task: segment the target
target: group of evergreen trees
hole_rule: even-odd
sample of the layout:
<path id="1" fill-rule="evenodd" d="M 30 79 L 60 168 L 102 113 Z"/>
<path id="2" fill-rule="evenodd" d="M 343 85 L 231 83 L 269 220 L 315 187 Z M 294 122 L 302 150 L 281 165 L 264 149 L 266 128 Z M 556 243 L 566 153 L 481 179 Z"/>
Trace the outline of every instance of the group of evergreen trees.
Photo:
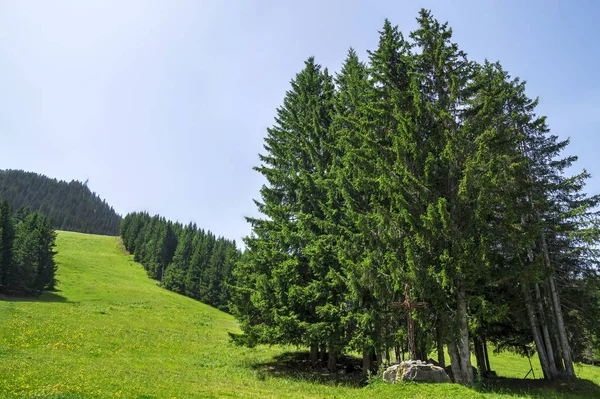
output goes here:
<path id="1" fill-rule="evenodd" d="M 526 95 L 524 82 L 510 77 L 498 63 L 475 63 L 452 40 L 452 30 L 423 9 L 417 18 L 418 28 L 406 37 L 386 20 L 376 50 L 369 52 L 369 63 L 363 63 L 351 49 L 340 72 L 333 76 L 310 58 L 293 80 L 267 136 L 257 169 L 267 180 L 257 205 L 264 218 L 249 218 L 254 233 L 245 240 L 248 248 L 235 272 L 234 311 L 245 334 L 235 339 L 246 344 L 292 344 L 310 347 L 313 361 L 327 351 L 329 368 L 335 367 L 336 355 L 345 350 L 362 351 L 365 372 L 389 357 L 390 350 L 406 350 L 408 315 L 402 305 L 407 284 L 411 298 L 426 305 L 414 311 L 416 348 L 410 355 L 425 359 L 435 348 L 442 366 L 446 347 L 456 382 L 472 383 L 471 350 L 475 353 L 479 370 L 484 376 L 488 370 L 487 342 L 525 352 L 535 345 L 546 378 L 574 376 L 573 361 L 599 330 L 599 294 L 597 252 L 599 218 L 594 210 L 600 198 L 582 193 L 587 173 L 569 176 L 564 173 L 576 158 L 559 156 L 568 144 L 550 133 L 544 118 L 535 114 L 537 102 Z"/>
<path id="2" fill-rule="evenodd" d="M 55 285 L 55 273 L 57 265 L 54 260 L 55 250 L 54 252 L 56 234 L 52 226 L 51 220 L 38 212 L 31 213 L 25 208 L 20 208 L 18 212 L 14 213 L 8 201 L 0 201 L 0 293 L 13 296 L 31 296 L 38 295 L 44 290 L 52 290 Z"/>
<path id="3" fill-rule="evenodd" d="M 159 280 L 162 286 L 170 290 L 201 301 L 227 312 L 230 300 L 230 286 L 234 283 L 232 271 L 240 257 L 240 252 L 236 247 L 235 241 L 226 240 L 202 229 L 191 223 L 185 226 L 169 221 L 157 215 L 152 217 L 146 212 L 127 214 L 121 225 L 121 235 L 125 248 L 134 255 L 134 259 L 142 264 L 151 278 Z"/>
<path id="4" fill-rule="evenodd" d="M 7 199 L 16 208 L 27 207 L 34 211 L 38 211 L 53 220 L 55 229 L 86 233 L 108 235 L 118 235 L 121 216 L 117 214 L 111 206 L 94 193 L 90 191 L 86 184 L 76 181 L 67 182 L 49 178 L 35 173 L 18 170 L 0 170 L 0 197 Z"/>

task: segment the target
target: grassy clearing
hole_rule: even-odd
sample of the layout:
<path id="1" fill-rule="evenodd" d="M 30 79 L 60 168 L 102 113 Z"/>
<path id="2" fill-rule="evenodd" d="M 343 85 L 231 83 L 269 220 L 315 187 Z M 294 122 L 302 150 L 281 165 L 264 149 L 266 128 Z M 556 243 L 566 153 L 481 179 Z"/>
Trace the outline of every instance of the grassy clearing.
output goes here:
<path id="1" fill-rule="evenodd" d="M 227 333 L 238 331 L 235 320 L 230 316 L 203 304 L 159 288 L 154 281 L 148 279 L 142 268 L 121 251 L 117 238 L 60 232 L 58 236 L 59 292 L 45 294 L 37 301 L 0 301 L 0 397 L 15 398 L 253 398 L 399 398 L 513 398 L 518 397 L 543 398 L 585 398 L 600 397 L 600 369 L 587 366 L 578 367 L 579 376 L 590 381 L 578 385 L 577 391 L 571 392 L 573 386 L 562 386 L 560 391 L 541 389 L 525 391 L 521 388 L 469 388 L 453 385 L 425 385 L 409 384 L 389 386 L 377 381 L 361 389 L 340 379 L 333 380 L 326 375 L 282 371 L 276 372 L 265 366 L 294 348 L 237 348 L 229 343 Z M 522 378 L 529 369 L 528 360 L 509 354 L 491 357 L 492 366 L 501 376 Z M 537 364 L 536 376 L 542 374 Z"/>

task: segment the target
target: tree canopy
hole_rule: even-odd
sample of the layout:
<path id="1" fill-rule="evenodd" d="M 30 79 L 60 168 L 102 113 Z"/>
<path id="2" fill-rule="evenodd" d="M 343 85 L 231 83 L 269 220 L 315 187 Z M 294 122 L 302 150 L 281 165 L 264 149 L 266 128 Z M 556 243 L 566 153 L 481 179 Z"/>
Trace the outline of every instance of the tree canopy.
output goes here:
<path id="1" fill-rule="evenodd" d="M 311 57 L 293 80 L 267 134 L 257 170 L 266 180 L 256 204 L 262 216 L 248 219 L 253 232 L 246 240 L 247 250 L 234 273 L 233 309 L 245 334 L 234 338 L 242 344 L 292 344 L 310 347 L 313 361 L 317 360 L 319 350 L 328 352 L 330 368 L 341 350 L 361 350 L 365 372 L 390 357 L 389 350 L 407 351 L 407 314 L 397 305 L 406 299 L 405 286 L 411 297 L 427 305 L 414 312 L 416 349 L 411 355 L 425 359 L 435 347 L 440 364 L 445 365 L 444 347 L 450 356 L 452 375 L 457 382 L 472 384 L 471 350 L 475 353 L 480 374 L 488 373 L 487 342 L 524 353 L 536 348 L 546 378 L 574 377 L 573 361 L 590 345 L 598 326 L 599 298 L 597 197 L 583 192 L 588 173 L 567 174 L 576 157 L 562 155 L 568 144 L 549 131 L 544 117 L 536 114 L 537 100 L 528 98 L 524 81 L 510 76 L 499 63 L 471 61 L 452 38 L 452 29 L 422 9 L 417 18 L 417 29 L 406 35 L 386 20 L 376 50 L 370 51 L 366 64 L 351 49 L 339 73 L 333 76 Z"/>

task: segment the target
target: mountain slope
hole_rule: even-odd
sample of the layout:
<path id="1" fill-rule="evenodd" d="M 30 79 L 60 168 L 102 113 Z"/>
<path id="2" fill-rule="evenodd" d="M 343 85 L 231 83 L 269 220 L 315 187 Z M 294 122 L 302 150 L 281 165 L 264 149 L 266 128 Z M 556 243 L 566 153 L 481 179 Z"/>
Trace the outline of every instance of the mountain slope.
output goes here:
<path id="1" fill-rule="evenodd" d="M 22 206 L 29 207 L 33 211 L 38 211 L 54 220 L 54 225 L 56 229 L 106 235 L 118 235 L 121 216 L 116 213 L 113 208 L 88 188 L 86 184 L 74 180 L 70 182 L 54 179 L 36 173 L 17 170 L 0 170 L 0 197 L 8 200 L 15 210 Z"/>
<path id="2" fill-rule="evenodd" d="M 365 389 L 328 382 L 311 381 L 296 373 L 278 373 L 262 365 L 295 348 L 239 348 L 230 344 L 227 333 L 239 331 L 232 317 L 209 306 L 158 287 L 155 281 L 148 278 L 143 268 L 124 253 L 117 238 L 65 232 L 59 232 L 57 243 L 59 292 L 46 293 L 37 301 L 0 301 L 0 398 L 204 398 L 232 397 L 237 398 L 362 398 L 368 396 L 382 398 L 415 397 L 515 398 L 522 395 L 516 392 L 485 393 L 455 385 L 413 385 L 393 386 L 375 383 Z M 503 355 L 491 357 L 493 367 L 504 375 L 523 377 L 529 368 L 527 361 L 515 356 Z M 600 384 L 600 372 L 590 366 L 578 370 L 584 378 L 592 378 Z M 594 397 L 544 393 L 543 397 Z"/>

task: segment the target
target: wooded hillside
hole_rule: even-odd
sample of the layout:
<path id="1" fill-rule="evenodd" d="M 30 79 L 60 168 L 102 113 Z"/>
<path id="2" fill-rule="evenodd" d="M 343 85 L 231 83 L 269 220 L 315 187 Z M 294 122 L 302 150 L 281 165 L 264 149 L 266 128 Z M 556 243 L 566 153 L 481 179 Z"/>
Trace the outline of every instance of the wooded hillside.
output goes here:
<path id="1" fill-rule="evenodd" d="M 86 184 L 74 180 L 70 182 L 55 179 L 35 173 L 18 170 L 0 170 L 0 197 L 7 199 L 15 210 L 21 207 L 27 207 L 34 211 L 38 211 L 53 220 L 54 229 L 105 235 L 118 235 L 121 218 L 109 204 L 88 188 Z"/>
<path id="2" fill-rule="evenodd" d="M 164 288 L 201 301 L 222 310 L 228 311 L 231 297 L 230 287 L 234 283 L 233 270 L 241 255 L 234 241 L 219 237 L 210 232 L 199 228 L 193 223 L 184 226 L 167 220 L 159 215 L 151 216 L 146 212 L 127 214 L 121 225 L 121 235 L 125 248 L 134 255 L 134 259 L 142 264 L 150 277 L 159 281 Z"/>

